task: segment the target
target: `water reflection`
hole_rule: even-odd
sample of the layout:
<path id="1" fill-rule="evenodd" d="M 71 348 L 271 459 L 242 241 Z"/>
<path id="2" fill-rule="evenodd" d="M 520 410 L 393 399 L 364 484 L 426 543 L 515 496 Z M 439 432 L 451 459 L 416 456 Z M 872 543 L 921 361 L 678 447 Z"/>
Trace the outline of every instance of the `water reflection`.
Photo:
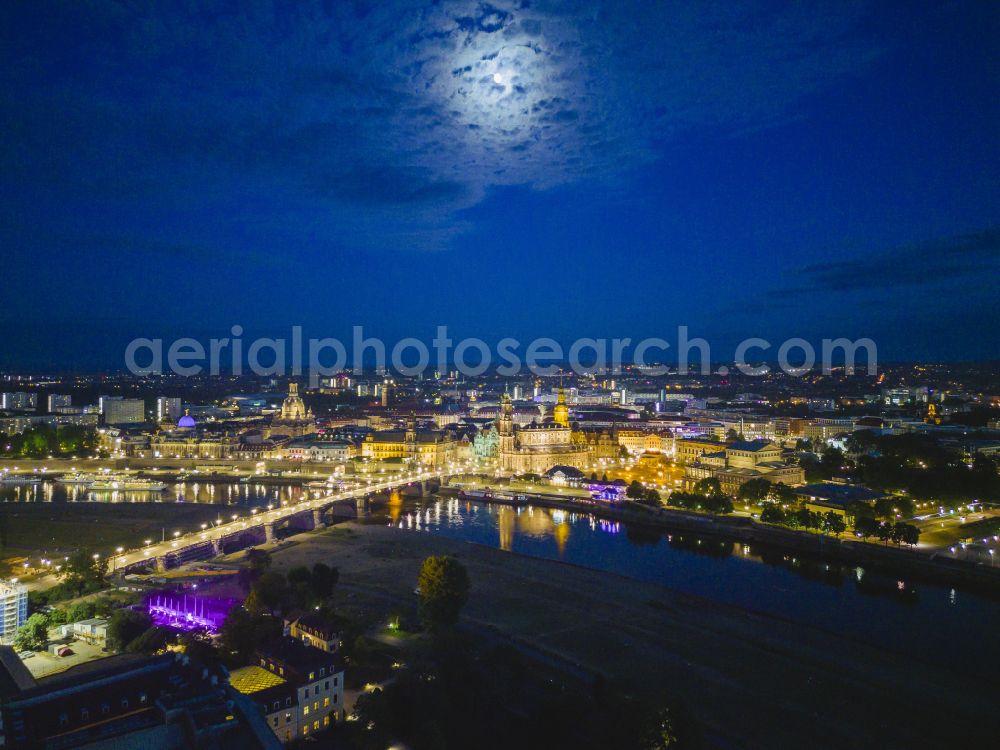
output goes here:
<path id="1" fill-rule="evenodd" d="M 982 623 L 1000 618 L 1000 602 L 976 594 L 930 584 L 916 584 L 847 565 L 724 538 L 681 532 L 670 533 L 655 527 L 628 525 L 582 513 L 533 507 L 515 507 L 439 498 L 406 502 L 400 514 L 385 512 L 385 523 L 401 530 L 435 534 L 530 556 L 558 560 L 652 582 L 726 604 L 849 633 L 877 644 L 891 643 L 920 650 L 947 664 L 952 659 L 967 661 L 963 641 L 981 643 Z M 990 653 L 1000 660 L 1000 645 L 990 643 Z"/>
<path id="2" fill-rule="evenodd" d="M 306 490 L 299 486 L 278 486 L 249 482 L 224 482 L 190 481 L 169 484 L 165 491 L 95 491 L 82 484 L 66 484 L 47 480 L 37 485 L 10 485 L 0 486 L 0 502 L 11 503 L 61 502 L 140 503 L 156 502 L 161 503 L 178 502 L 259 507 L 293 504 L 305 498 Z"/>

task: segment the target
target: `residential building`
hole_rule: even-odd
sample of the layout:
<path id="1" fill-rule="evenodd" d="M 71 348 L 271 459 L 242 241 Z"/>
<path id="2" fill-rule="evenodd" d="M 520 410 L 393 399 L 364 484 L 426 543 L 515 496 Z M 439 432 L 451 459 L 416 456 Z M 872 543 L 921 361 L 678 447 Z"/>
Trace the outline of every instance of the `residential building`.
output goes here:
<path id="1" fill-rule="evenodd" d="M 156 404 L 156 414 L 158 422 L 176 424 L 183 414 L 182 409 L 182 400 L 177 397 L 158 397 Z"/>
<path id="2" fill-rule="evenodd" d="M 159 750 L 183 750 L 200 747 L 238 747 L 244 750 L 280 747 L 249 700 L 229 687 L 224 670 L 203 666 L 178 653 L 159 656 L 120 655 L 85 663 L 35 681 L 10 647 L 0 647 L 0 747 L 52 750 L 81 747 L 94 748 L 136 747 Z"/>
<path id="3" fill-rule="evenodd" d="M 0 644 L 12 644 L 18 628 L 27 621 L 28 597 L 27 589 L 23 584 L 13 581 L 0 581 Z"/>
<path id="4" fill-rule="evenodd" d="M 279 741 L 286 743 L 305 738 L 325 730 L 344 716 L 344 668 L 339 655 L 330 653 L 289 637 L 257 651 L 254 658 L 254 664 L 234 670 L 230 676 L 232 685 L 252 700 Z"/>
<path id="5" fill-rule="evenodd" d="M 51 413 L 56 413 L 62 408 L 72 406 L 72 396 L 65 394 L 49 394 L 47 398 L 47 411 Z"/>
<path id="6" fill-rule="evenodd" d="M 143 424 L 146 420 L 145 407 L 143 399 L 107 398 L 103 398 L 101 404 L 104 423 L 110 425 Z"/>
<path id="7" fill-rule="evenodd" d="M 37 394 L 25 392 L 5 392 L 0 395 L 0 409 L 19 411 L 35 410 L 37 407 Z"/>

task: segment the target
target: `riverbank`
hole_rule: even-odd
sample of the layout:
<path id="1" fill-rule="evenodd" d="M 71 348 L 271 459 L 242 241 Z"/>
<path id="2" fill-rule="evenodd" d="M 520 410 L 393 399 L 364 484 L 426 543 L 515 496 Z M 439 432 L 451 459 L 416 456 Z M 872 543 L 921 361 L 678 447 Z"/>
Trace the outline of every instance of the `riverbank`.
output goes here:
<path id="1" fill-rule="evenodd" d="M 861 566 L 871 570 L 916 577 L 923 581 L 961 587 L 1000 596 L 1000 569 L 942 556 L 937 550 L 907 549 L 767 525 L 745 516 L 713 516 L 664 507 L 656 509 L 631 504 L 618 507 L 596 502 L 589 503 L 538 496 L 529 496 L 528 504 L 577 513 L 590 513 L 597 517 L 659 529 L 668 532 L 686 532 L 718 537 L 747 544 L 762 544 L 789 552 L 840 563 Z M 458 496 L 456 492 L 443 488 L 440 494 Z M 478 498 L 464 498 L 471 502 L 479 502 Z M 503 505 L 503 500 L 488 500 Z"/>
<path id="2" fill-rule="evenodd" d="M 224 509 L 217 505 L 186 503 L 0 503 L 0 518 L 2 553 L 4 557 L 40 555 L 53 559 L 80 549 L 87 549 L 104 554 L 112 553 L 117 547 L 140 548 L 146 539 L 170 538 L 175 530 L 190 531 L 215 520 Z"/>
<path id="3" fill-rule="evenodd" d="M 958 669 L 946 669 L 883 643 L 877 648 L 851 633 L 826 631 L 822 622 L 803 625 L 613 574 L 432 535 L 352 522 L 325 531 L 296 536 L 296 543 L 274 553 L 274 565 L 281 570 L 322 561 L 340 568 L 342 583 L 337 593 L 344 605 L 385 612 L 413 610 L 417 599 L 411 593 L 423 558 L 432 554 L 455 554 L 469 570 L 472 588 L 462 620 L 492 630 L 585 671 L 619 681 L 638 693 L 681 701 L 703 724 L 713 746 L 758 748 L 799 747 L 807 736 L 809 747 L 935 747 L 983 738 L 990 711 L 990 686 Z"/>

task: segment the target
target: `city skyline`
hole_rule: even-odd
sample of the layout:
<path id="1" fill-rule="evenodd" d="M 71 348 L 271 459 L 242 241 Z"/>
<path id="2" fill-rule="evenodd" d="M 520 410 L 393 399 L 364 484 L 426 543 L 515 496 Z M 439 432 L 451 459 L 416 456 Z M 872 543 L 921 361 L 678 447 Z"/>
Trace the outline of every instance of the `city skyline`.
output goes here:
<path id="1" fill-rule="evenodd" d="M 389 342 L 410 336 L 430 340 L 437 324 L 482 339 L 664 336 L 682 324 L 709 340 L 722 361 L 743 338 L 873 338 L 883 361 L 991 359 L 1000 348 L 994 279 L 1000 255 L 996 38 L 998 13 L 990 4 L 776 7 L 662 9 L 636 5 L 447 2 L 432 7 L 402 3 L 305 4 L 292 11 L 217 9 L 190 16 L 180 9 L 47 8 L 44 4 L 11 4 L 0 11 L 7 76 L 0 112 L 10 134 L 0 152 L 6 303 L 0 313 L 0 368 L 121 370 L 126 346 L 134 337 L 217 337 L 239 324 L 252 336 L 275 335 L 302 324 L 310 335 L 346 337 L 354 324 Z"/>

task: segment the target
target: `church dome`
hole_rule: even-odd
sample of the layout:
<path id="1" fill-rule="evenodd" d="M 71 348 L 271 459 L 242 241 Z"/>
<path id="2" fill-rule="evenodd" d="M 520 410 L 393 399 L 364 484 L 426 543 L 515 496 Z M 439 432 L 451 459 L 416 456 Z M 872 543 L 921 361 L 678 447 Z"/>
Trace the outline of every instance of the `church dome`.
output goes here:
<path id="1" fill-rule="evenodd" d="M 179 420 L 176 426 L 181 429 L 190 429 L 196 427 L 196 422 L 194 418 L 188 414 L 184 414 Z"/>

